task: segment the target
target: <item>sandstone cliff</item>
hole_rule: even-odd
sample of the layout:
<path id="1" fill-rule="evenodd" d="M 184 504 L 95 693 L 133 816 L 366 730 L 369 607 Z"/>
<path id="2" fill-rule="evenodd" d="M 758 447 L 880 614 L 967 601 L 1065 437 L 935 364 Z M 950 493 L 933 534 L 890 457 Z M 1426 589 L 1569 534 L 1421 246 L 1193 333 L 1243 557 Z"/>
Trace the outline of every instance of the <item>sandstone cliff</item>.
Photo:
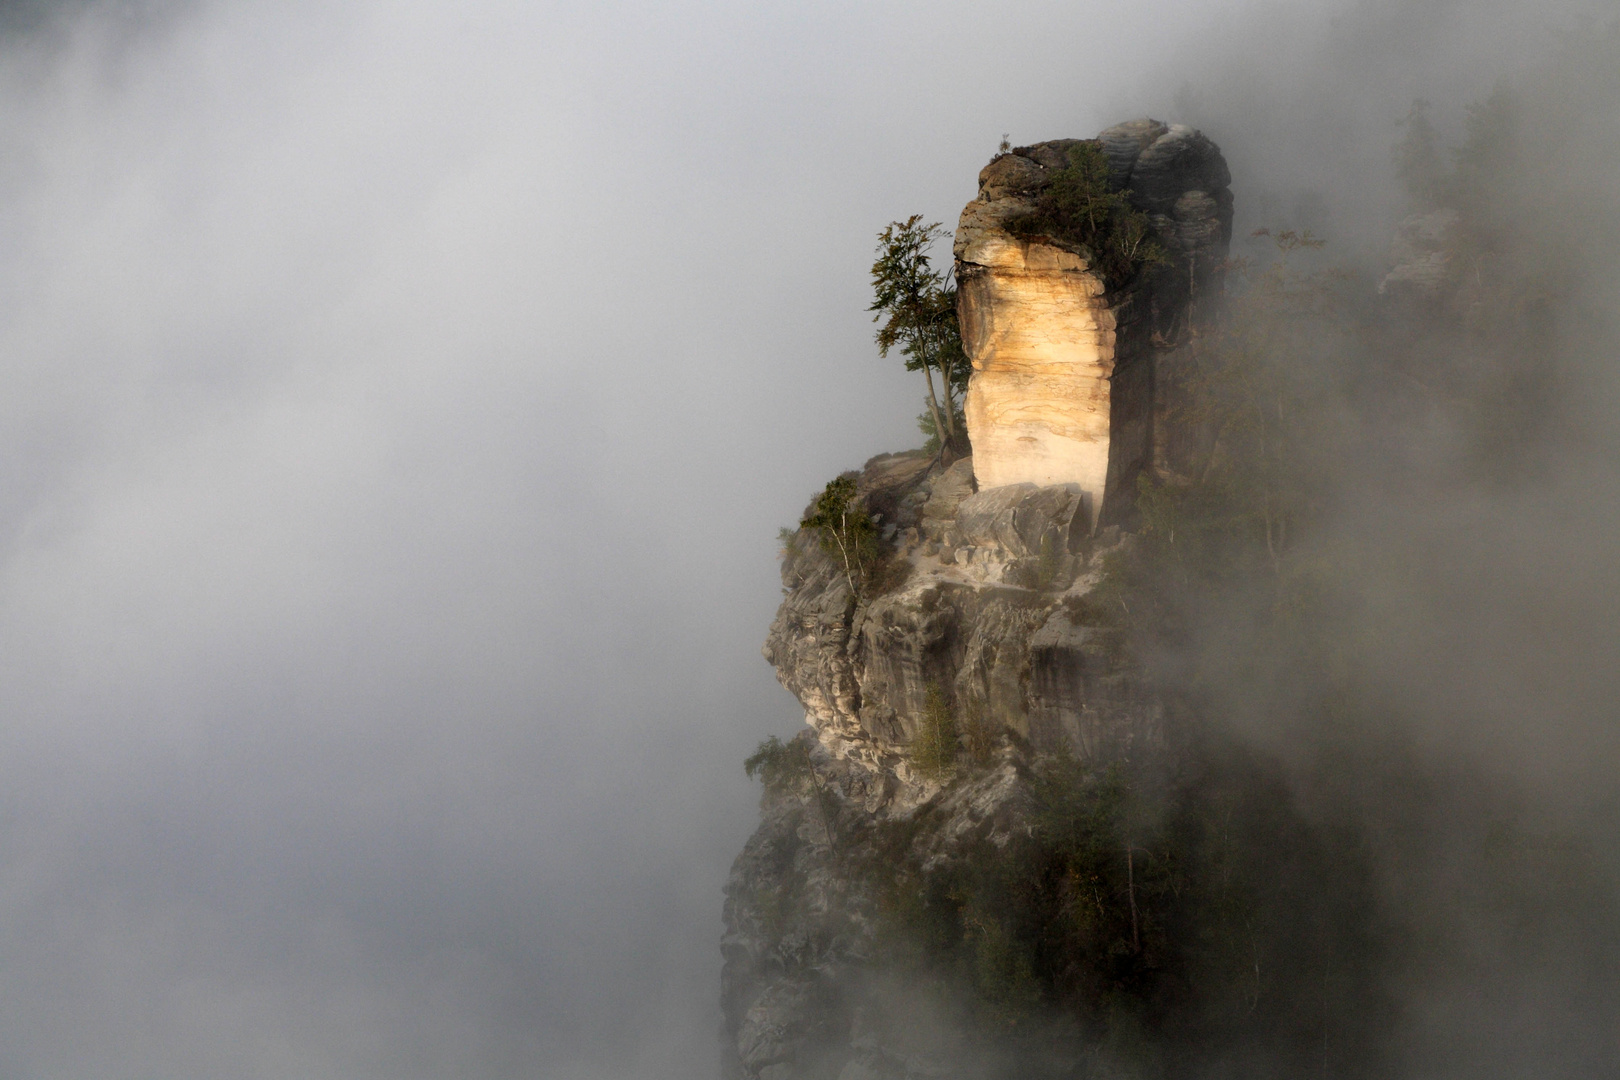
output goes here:
<path id="1" fill-rule="evenodd" d="M 783 552 L 784 599 L 764 649 L 810 726 L 785 745 L 775 739 L 748 760 L 762 782 L 761 824 L 737 859 L 725 890 L 724 1055 L 728 1080 L 1206 1080 L 1602 1071 L 1611 1058 L 1619 892 L 1601 838 L 1551 826 L 1488 759 L 1460 758 L 1388 681 L 1392 646 L 1378 639 L 1407 609 L 1365 582 L 1417 584 L 1421 607 L 1435 581 L 1435 553 L 1480 543 L 1473 510 L 1406 543 L 1390 522 L 1429 522 L 1425 498 L 1541 492 L 1549 453 L 1570 446 L 1567 403 L 1534 389 L 1573 375 L 1579 353 L 1559 341 L 1586 314 L 1560 293 L 1563 259 L 1543 261 L 1550 224 L 1519 199 L 1523 165 L 1507 110 L 1479 125 L 1464 166 L 1415 205 L 1376 293 L 1367 278 L 1289 257 L 1309 236 L 1279 228 L 1275 262 L 1234 276 L 1220 296 L 1230 205 L 1220 153 L 1197 133 L 1144 120 L 1109 129 L 1098 140 L 1033 145 L 996 158 L 958 230 L 961 325 L 975 368 L 968 406 L 974 456 L 945 466 L 922 454 L 882 455 L 835 487 L 874 519 L 857 575 L 823 546 L 834 536 L 796 535 Z M 1100 169 L 1172 258 L 1139 277 L 1076 243 L 1077 229 L 1041 234 L 1024 215 L 1085 161 L 1093 195 Z M 1366 462 L 1395 463 L 1389 485 L 1367 484 Z M 1478 650 L 1463 626 L 1443 656 Z M 1351 521 L 1386 494 L 1395 513 Z"/>
<path id="2" fill-rule="evenodd" d="M 1117 639 L 1088 605 L 1107 551 L 1122 542 L 1117 529 L 1092 538 L 1079 486 L 1020 484 L 976 491 L 972 458 L 942 469 L 926 454 L 875 457 L 859 475 L 859 489 L 893 547 L 905 580 L 881 595 L 855 597 L 841 568 L 805 530 L 783 555 L 784 599 L 763 650 L 782 682 L 804 705 L 811 728 L 798 742 L 813 777 L 798 787 L 767 792 L 761 826 L 738 859 L 727 887 L 724 992 L 728 1075 L 769 1080 L 983 1075 L 989 1051 L 971 1040 L 952 989 L 913 985 L 893 954 L 895 908 L 911 902 L 894 890 L 925 892 L 1027 837 L 1032 761 L 1043 751 L 1076 752 L 1095 767 L 1161 739 L 1160 715 L 1120 663 Z M 956 719 L 963 760 L 946 775 L 928 775 L 909 752 L 927 722 L 931 697 Z M 1043 1035 L 1040 1052 L 1086 1056 L 1077 1031 Z"/>
<path id="3" fill-rule="evenodd" d="M 1116 713 L 1132 696 L 1109 665 L 1106 649 L 1077 615 L 1098 579 L 1099 551 L 1119 538 L 1117 528 L 1092 540 L 1081 488 L 1073 484 L 1042 487 L 1026 483 L 979 491 L 974 483 L 975 458 L 962 459 L 943 471 L 921 453 L 878 457 L 867 464 L 858 481 L 863 497 L 875 513 L 906 574 L 903 585 L 879 595 L 854 598 L 840 569 L 805 532 L 796 537 L 784 555 L 782 570 L 787 592 L 763 648 L 784 686 L 805 705 L 806 719 L 829 750 L 886 776 L 896 797 L 915 799 L 928 793 L 929 783 L 913 774 L 904 751 L 914 741 L 930 688 L 947 699 L 966 724 L 984 727 L 997 737 L 1005 731 L 1041 750 L 1125 737 Z"/>
<path id="4" fill-rule="evenodd" d="M 765 784 L 760 825 L 736 860 L 725 890 L 722 995 L 727 1080 L 1050 1080 L 1301 1075 L 1329 1010 L 1339 1039 L 1359 1040 L 1381 1015 L 1376 997 L 1334 952 L 1367 932 L 1356 843 L 1302 821 L 1291 791 L 1261 762 L 1202 727 L 1183 697 L 1165 694 L 1134 661 L 1121 612 L 1141 597 L 1120 587 L 1120 567 L 1135 565 L 1147 541 L 1113 527 L 1090 533 L 1078 485 L 975 487 L 971 458 L 942 469 L 929 455 L 876 457 L 858 475 L 858 491 L 891 548 L 889 569 L 855 596 L 842 565 L 803 529 L 783 554 L 784 599 L 763 652 L 804 707 L 810 728 L 785 745 L 766 743 L 752 760 Z M 1321 995 L 1324 964 L 1337 964 L 1332 1000 Z"/>
<path id="5" fill-rule="evenodd" d="M 1156 611 L 1155 588 L 1186 568 L 1157 533 L 1131 533 L 1138 476 L 1174 480 L 1205 452 L 1186 408 L 1188 371 L 1216 309 L 1231 218 L 1227 168 L 1216 146 L 1197 132 L 1144 119 L 1108 129 L 1097 140 L 1042 143 L 1000 155 L 986 167 L 956 235 L 959 317 L 974 368 L 966 405 L 973 455 L 946 465 L 923 452 L 876 457 L 850 479 L 880 538 L 879 569 L 852 575 L 814 527 L 795 533 L 782 553 L 784 596 L 763 652 L 802 706 L 810 729 L 788 743 L 767 742 L 750 762 L 765 784 L 761 825 L 736 861 L 726 889 L 723 989 L 728 1080 L 853 1080 L 1193 1076 L 1217 1059 L 1230 1075 L 1296 1075 L 1298 987 L 1320 985 L 1324 925 L 1358 926 L 1359 915 L 1325 911 L 1346 893 L 1321 886 L 1356 873 L 1353 862 L 1318 838 L 1264 767 L 1193 720 L 1187 696 L 1146 679 L 1131 609 Z M 1029 226 L 1048 186 L 1072 184 L 1085 164 L 1084 192 L 1162 247 L 1164 258 L 1143 265 L 1079 243 L 1059 217 L 1052 233 Z M 1335 999 L 1374 1017 L 1355 982 Z M 1262 964 L 1277 989 L 1262 1001 L 1255 978 Z"/>
<path id="6" fill-rule="evenodd" d="M 955 242 L 958 306 L 964 345 L 974 365 L 965 408 L 979 485 L 986 488 L 1019 483 L 1079 485 L 1092 522 L 1125 521 L 1138 475 L 1149 469 L 1176 471 L 1180 449 L 1175 415 L 1184 344 L 1210 317 L 1231 229 L 1230 175 L 1218 147 L 1196 130 L 1145 119 L 1114 126 L 1092 140 L 1107 158 L 1109 187 L 1127 192 L 1132 206 L 1147 216 L 1167 260 L 1126 281 L 1109 283 L 1099 265 L 1099 253 L 1055 235 L 1024 235 L 1015 225 L 1035 212 L 1038 197 L 1070 163 L 1079 139 L 1046 142 L 1000 154 L 980 172 L 978 195 L 963 210 Z"/>
<path id="7" fill-rule="evenodd" d="M 769 751 L 762 824 L 737 861 L 727 888 L 724 985 L 727 1074 L 735 1080 L 860 1080 L 1106 1072 L 1108 1052 L 1082 1017 L 1106 1007 L 1108 987 L 1063 983 L 1089 1005 L 1050 1012 L 1035 1010 L 1037 976 L 1013 939 L 1070 917 L 1028 902 L 1025 874 L 1053 859 L 1131 899 L 1068 962 L 1077 972 L 1104 965 L 1123 940 L 1145 957 L 1135 880 L 1113 881 L 1127 866 L 1110 838 L 1092 871 L 1085 846 L 1055 857 L 1034 824 L 1046 805 L 1038 792 L 1055 767 L 1098 822 L 1118 815 L 1114 769 L 1164 758 L 1165 710 L 1124 660 L 1121 634 L 1100 591 L 1107 559 L 1132 541 L 1120 528 L 1143 470 L 1173 471 L 1177 353 L 1209 315 L 1231 227 L 1227 169 L 1215 145 L 1193 130 L 1144 119 L 1111 128 L 1089 144 L 1106 154 L 1109 189 L 1126 192 L 1168 258 L 1127 280 L 1107 280 L 1096 253 L 1066 238 L 1017 230 L 1079 141 L 1046 142 L 999 155 L 981 172 L 979 196 L 964 209 L 955 247 L 961 329 L 974 369 L 965 407 L 974 454 L 945 468 L 923 453 L 874 457 L 856 477 L 860 503 L 875 518 L 889 562 L 881 584 L 861 589 L 808 529 L 794 535 L 782 555 L 784 597 L 763 652 L 803 707 L 811 731 Z M 917 749 L 944 736 L 954 760 L 943 763 Z"/>

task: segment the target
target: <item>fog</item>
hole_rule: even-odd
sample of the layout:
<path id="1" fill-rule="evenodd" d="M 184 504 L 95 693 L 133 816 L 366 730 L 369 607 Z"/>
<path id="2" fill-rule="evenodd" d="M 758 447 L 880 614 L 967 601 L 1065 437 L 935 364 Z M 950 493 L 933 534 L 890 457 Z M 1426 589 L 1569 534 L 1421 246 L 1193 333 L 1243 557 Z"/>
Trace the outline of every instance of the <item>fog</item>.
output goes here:
<path id="1" fill-rule="evenodd" d="M 1375 259 L 1401 209 L 1388 155 L 1411 99 L 1427 98 L 1450 135 L 1467 104 L 1551 53 L 1585 5 L 1195 3 L 762 5 L 306 2 L 194 3 L 8 5 L 0 56 L 0 483 L 0 1001 L 0 1077 L 709 1077 L 717 1066 L 720 885 L 756 811 L 740 762 L 761 737 L 795 731 L 802 718 L 757 651 L 779 595 L 774 537 L 824 480 L 878 452 L 916 445 L 921 386 L 872 346 L 866 274 L 878 229 L 915 211 L 951 225 L 996 143 L 1081 135 L 1141 113 L 1201 124 L 1230 158 L 1241 223 L 1315 227 L 1349 256 Z M 1603 668 L 1620 582 L 1515 574 L 1517 554 L 1561 535 L 1574 563 L 1616 534 L 1610 471 L 1587 449 L 1535 498 L 1469 493 L 1484 526 L 1524 528 L 1436 577 L 1441 611 L 1490 573 L 1545 598 L 1554 638 L 1587 644 L 1574 674 L 1513 667 L 1522 604 L 1486 605 L 1502 633 L 1484 650 L 1413 614 L 1389 640 L 1390 695 L 1406 695 L 1424 741 L 1462 740 L 1496 760 L 1537 762 L 1527 781 L 1598 796 L 1616 761 Z M 1455 523 L 1397 507 L 1363 524 L 1450 540 Z M 1404 598 L 1415 586 L 1396 564 L 1369 570 L 1369 591 Z M 1597 518 L 1539 529 L 1536 499 Z M 1555 714 L 1526 746 L 1528 703 Z M 1457 674 L 1425 700 L 1436 655 Z M 1444 646 L 1409 665 L 1413 637 Z"/>

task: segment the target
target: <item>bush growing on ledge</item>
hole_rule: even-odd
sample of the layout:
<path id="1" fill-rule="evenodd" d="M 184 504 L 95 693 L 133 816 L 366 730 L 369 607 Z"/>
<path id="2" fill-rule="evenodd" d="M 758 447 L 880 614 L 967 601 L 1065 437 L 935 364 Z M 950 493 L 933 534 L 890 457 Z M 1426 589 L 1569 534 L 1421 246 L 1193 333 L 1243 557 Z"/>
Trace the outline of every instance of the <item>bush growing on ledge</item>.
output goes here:
<path id="1" fill-rule="evenodd" d="M 759 743 L 754 753 L 744 760 L 745 773 L 751 780 L 757 776 L 768 793 L 778 798 L 809 797 L 813 798 L 823 829 L 825 840 L 829 849 L 837 849 L 835 822 L 837 810 L 836 801 L 823 780 L 817 773 L 811 759 L 810 743 L 806 734 L 784 742 L 774 735 Z"/>
<path id="2" fill-rule="evenodd" d="M 1144 268 L 1169 261 L 1167 254 L 1155 239 L 1150 218 L 1130 204 L 1128 191 L 1110 191 L 1108 162 L 1099 143 L 1086 142 L 1069 149 L 1069 165 L 1058 171 L 1050 183 L 1036 195 L 1036 210 L 1006 223 L 1009 232 L 1026 237 L 1044 235 L 1083 246 L 1092 253 L 1097 269 L 1110 289 L 1122 286 Z"/>
<path id="3" fill-rule="evenodd" d="M 856 483 L 852 476 L 841 476 L 829 482 L 800 523 L 800 529 L 815 529 L 823 551 L 839 560 L 852 595 L 861 596 L 871 576 L 878 568 L 882 554 L 875 524 L 858 497 Z"/>
<path id="4" fill-rule="evenodd" d="M 954 772 L 958 748 L 958 733 L 953 711 L 943 691 L 937 683 L 930 682 L 927 686 L 925 704 L 918 732 L 911 745 L 912 762 L 923 775 L 937 779 L 946 778 Z"/>
<path id="5" fill-rule="evenodd" d="M 751 779 L 758 778 L 767 790 L 780 795 L 801 794 L 811 781 L 813 772 L 807 747 L 801 740 L 789 740 L 786 744 L 774 735 L 759 744 L 755 752 L 744 761 L 745 774 Z"/>

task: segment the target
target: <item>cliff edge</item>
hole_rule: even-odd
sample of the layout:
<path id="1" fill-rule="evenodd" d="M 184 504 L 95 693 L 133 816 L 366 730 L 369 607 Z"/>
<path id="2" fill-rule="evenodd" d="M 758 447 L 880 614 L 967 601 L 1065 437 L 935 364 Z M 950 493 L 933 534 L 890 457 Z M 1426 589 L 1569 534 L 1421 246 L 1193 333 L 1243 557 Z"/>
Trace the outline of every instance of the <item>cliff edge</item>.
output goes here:
<path id="1" fill-rule="evenodd" d="M 879 553 L 857 574 L 823 528 L 800 528 L 782 550 L 783 599 L 762 651 L 803 707 L 810 730 L 785 743 L 770 739 L 747 764 L 764 783 L 761 825 L 738 857 L 726 888 L 723 987 L 727 1080 L 897 1080 L 920 1077 L 1116 1075 L 1132 1057 L 1130 1025 L 1166 1024 L 1152 1012 L 1198 964 L 1187 942 L 1202 937 L 1241 943 L 1240 919 L 1175 876 L 1205 864 L 1213 881 L 1222 855 L 1200 832 L 1167 833 L 1182 808 L 1210 805 L 1209 789 L 1165 707 L 1126 654 L 1116 567 L 1138 540 L 1128 532 L 1138 476 L 1173 476 L 1195 434 L 1179 412 L 1186 353 L 1216 309 L 1231 220 L 1229 174 L 1216 146 L 1194 130 L 1142 119 L 1108 129 L 1096 139 L 1052 141 L 999 154 L 984 170 L 955 237 L 959 322 L 973 369 L 965 406 L 973 455 L 947 464 L 924 452 L 881 455 L 841 480 Z M 1250 961 L 1225 962 L 1196 976 L 1224 992 Z M 1075 230 L 1073 204 L 1111 216 L 1109 229 Z M 1242 768 L 1219 782 L 1259 786 Z"/>
<path id="2" fill-rule="evenodd" d="M 931 455 L 916 452 L 875 457 L 858 474 L 856 490 L 892 549 L 883 590 L 854 588 L 841 563 L 803 529 L 785 546 L 781 570 L 786 594 L 763 649 L 784 685 L 803 703 L 811 730 L 779 748 L 765 766 L 761 825 L 738 858 L 726 890 L 724 993 L 728 1077 L 771 1080 L 980 1075 L 990 1065 L 953 987 L 911 980 L 904 957 L 930 892 L 948 891 L 958 876 L 1028 842 L 1037 760 L 1054 755 L 1088 773 L 1161 742 L 1160 707 L 1138 689 L 1094 596 L 1108 554 L 1127 541 L 1115 527 L 1093 537 L 1079 485 L 1014 484 L 978 491 L 971 457 L 942 468 Z"/>

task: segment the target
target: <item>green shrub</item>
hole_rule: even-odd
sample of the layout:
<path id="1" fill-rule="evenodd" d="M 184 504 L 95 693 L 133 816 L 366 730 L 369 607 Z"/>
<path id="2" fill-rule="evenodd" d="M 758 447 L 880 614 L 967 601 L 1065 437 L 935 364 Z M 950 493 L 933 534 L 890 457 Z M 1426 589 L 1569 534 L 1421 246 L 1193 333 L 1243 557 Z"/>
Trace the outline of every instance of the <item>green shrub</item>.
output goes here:
<path id="1" fill-rule="evenodd" d="M 931 682 L 927 685 L 923 713 L 920 719 L 917 732 L 911 743 L 912 762 L 925 777 L 944 779 L 953 773 L 959 748 L 957 727 L 951 706 L 939 684 Z"/>
<path id="2" fill-rule="evenodd" d="M 754 753 L 744 761 L 745 774 L 751 779 L 758 778 L 767 790 L 779 795 L 803 794 L 811 782 L 813 773 L 807 744 L 797 738 L 784 743 L 774 735 L 759 743 Z"/>
<path id="3" fill-rule="evenodd" d="M 1128 191 L 1110 191 L 1107 160 L 1099 143 L 1084 142 L 1069 149 L 1069 165 L 1056 173 L 1049 184 L 1036 195 L 1034 211 L 1007 222 L 1007 229 L 1019 236 L 1045 235 L 1083 247 L 1092 254 L 1095 268 L 1112 289 L 1124 285 L 1145 267 L 1168 262 L 1167 254 L 1154 238 L 1153 226 L 1147 215 L 1131 206 Z"/>
<path id="4" fill-rule="evenodd" d="M 853 597 L 863 596 L 883 560 L 883 552 L 875 524 L 859 496 L 855 479 L 849 474 L 830 481 L 800 523 L 800 528 L 816 530 L 823 551 L 838 560 Z"/>

